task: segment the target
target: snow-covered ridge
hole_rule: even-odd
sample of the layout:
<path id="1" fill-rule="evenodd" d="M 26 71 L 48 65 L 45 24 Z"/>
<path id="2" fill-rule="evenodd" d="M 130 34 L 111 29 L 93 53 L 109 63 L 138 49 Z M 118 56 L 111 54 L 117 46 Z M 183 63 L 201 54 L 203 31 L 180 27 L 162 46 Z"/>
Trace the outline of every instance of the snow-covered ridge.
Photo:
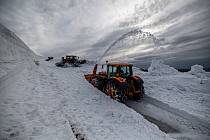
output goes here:
<path id="1" fill-rule="evenodd" d="M 152 60 L 151 66 L 149 67 L 148 71 L 150 74 L 151 75 L 155 76 L 170 75 L 174 75 L 178 73 L 178 71 L 174 68 L 167 65 L 163 64 L 162 60 Z"/>
<path id="2" fill-rule="evenodd" d="M 189 73 L 196 76 L 197 77 L 203 79 L 205 79 L 206 75 L 206 73 L 204 69 L 203 70 L 203 66 L 199 65 L 194 65 L 193 67 L 192 65 L 190 72 Z"/>
<path id="3" fill-rule="evenodd" d="M 23 62 L 32 61 L 36 56 L 33 52 L 33 51 L 29 49 L 23 41 L 12 32 L 2 25 L 0 23 L 0 77 L 5 76 L 14 69 L 17 69 Z"/>
<path id="4" fill-rule="evenodd" d="M 2 25 L 0 24 L 0 57 L 0 61 L 9 61 L 13 60 L 14 61 L 28 59 L 32 57 L 35 57 L 35 55 L 26 45 L 23 41 L 12 32 Z"/>

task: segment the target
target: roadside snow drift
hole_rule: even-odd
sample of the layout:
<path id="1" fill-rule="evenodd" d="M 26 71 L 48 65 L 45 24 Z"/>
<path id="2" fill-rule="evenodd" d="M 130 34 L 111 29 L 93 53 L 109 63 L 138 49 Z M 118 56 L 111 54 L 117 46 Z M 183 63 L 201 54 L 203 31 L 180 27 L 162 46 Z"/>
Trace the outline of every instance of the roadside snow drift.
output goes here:
<path id="1" fill-rule="evenodd" d="M 206 76 L 207 72 L 204 71 L 202 66 L 198 65 L 192 66 L 190 72 L 182 73 L 169 66 L 158 60 L 154 60 L 151 65 L 148 72 L 142 72 L 138 70 L 134 71 L 138 74 L 143 78 L 144 82 L 145 90 L 146 94 L 156 99 L 165 103 L 174 108 L 185 111 L 190 114 L 194 115 L 207 122 L 210 123 L 210 86 L 209 88 L 210 82 L 210 77 Z"/>
<path id="2" fill-rule="evenodd" d="M 151 65 L 148 69 L 149 74 L 153 76 L 157 76 L 170 75 L 174 75 L 178 73 L 178 71 L 174 68 L 167 65 L 164 65 L 162 61 L 163 60 L 152 60 L 152 61 Z"/>
<path id="3" fill-rule="evenodd" d="M 191 68 L 191 69 L 189 73 L 196 76 L 196 77 L 204 79 L 206 78 L 206 73 L 204 69 L 203 70 L 203 66 L 199 65 L 193 65 Z"/>
<path id="4" fill-rule="evenodd" d="M 113 100 L 93 87 L 86 81 L 84 79 L 82 68 L 59 68 L 54 65 L 54 62 L 46 62 L 43 60 L 39 60 L 41 65 L 35 65 L 33 61 L 25 61 L 26 58 L 31 59 L 34 55 L 14 34 L 10 32 L 1 25 L 1 62 L 1 70 L 4 69 L 5 62 L 18 61 L 18 62 L 14 64 L 15 70 L 10 67 L 10 71 L 6 71 L 6 73 L 1 80 L 0 91 L 0 139 L 15 140 L 26 140 L 30 139 L 43 140 L 74 140 L 78 139 L 99 140 L 111 140 L 115 139 L 124 140 L 140 140 L 157 140 L 170 139 L 168 135 L 159 130 L 158 127 L 144 119 L 141 115 L 137 113 L 123 104 Z M 9 66 L 13 66 L 12 62 Z"/>

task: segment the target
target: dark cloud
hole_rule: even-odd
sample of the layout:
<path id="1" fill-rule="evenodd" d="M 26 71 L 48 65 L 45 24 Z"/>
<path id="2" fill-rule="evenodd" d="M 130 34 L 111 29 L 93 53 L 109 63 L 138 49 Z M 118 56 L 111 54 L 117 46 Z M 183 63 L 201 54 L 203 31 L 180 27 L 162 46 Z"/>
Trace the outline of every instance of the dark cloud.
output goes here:
<path id="1" fill-rule="evenodd" d="M 92 59 L 96 59 L 102 55 L 105 50 L 122 35 L 137 28 L 150 33 L 159 39 L 164 41 L 160 43 L 160 48 L 155 50 L 156 51 L 155 55 L 174 54 L 178 53 L 184 54 L 188 54 L 187 52 L 196 49 L 204 50 L 209 44 L 210 32 L 210 18 L 209 14 L 210 0 L 179 0 L 175 1 L 171 0 L 156 0 L 152 1 L 144 0 L 89 0 L 91 1 L 83 0 L 44 0 L 0 0 L 0 22 L 14 32 L 32 49 L 39 54 L 46 55 L 53 55 L 58 56 L 68 53 L 72 53 L 85 56 Z M 139 41 L 136 41 L 134 35 L 129 38 L 122 39 L 122 43 L 116 43 L 112 48 L 107 55 L 111 58 L 135 58 L 140 55 L 144 57 L 154 55 L 154 44 L 149 45 Z M 202 51 L 201 51 L 200 55 L 208 55 Z M 188 53 L 191 55 L 197 55 L 194 53 Z"/>

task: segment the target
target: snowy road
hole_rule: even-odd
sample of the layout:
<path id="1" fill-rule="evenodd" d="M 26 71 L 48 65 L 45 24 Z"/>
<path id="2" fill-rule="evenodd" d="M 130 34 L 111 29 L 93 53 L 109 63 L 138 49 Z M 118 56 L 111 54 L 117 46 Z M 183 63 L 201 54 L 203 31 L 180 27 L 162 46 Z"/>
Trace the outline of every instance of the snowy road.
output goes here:
<path id="1" fill-rule="evenodd" d="M 201 119 L 186 112 L 182 110 L 179 110 L 170 106 L 169 105 L 155 99 L 151 97 L 146 95 L 144 99 L 144 101 L 153 105 L 164 110 L 169 112 L 170 113 L 180 117 L 189 121 L 193 123 L 191 124 L 194 125 L 201 126 L 198 128 L 202 129 L 203 128 L 207 130 L 206 132 L 209 132 L 206 134 L 210 135 L 210 124 Z"/>
<path id="2" fill-rule="evenodd" d="M 159 60 L 154 60 L 149 68 L 149 72 L 142 72 L 137 69 L 136 68 L 135 73 L 143 78 L 146 93 L 146 97 L 144 98 L 143 102 L 128 102 L 127 105 L 143 115 L 150 121 L 156 124 L 162 130 L 167 133 L 171 136 L 178 139 L 209 140 L 210 138 L 210 126 L 209 119 L 210 111 L 209 107 L 210 95 L 210 90 L 209 86 L 210 80 L 208 77 L 208 73 L 202 70 L 202 66 L 194 66 L 195 69 L 191 69 L 191 71 L 186 73 L 181 73 L 176 70 L 172 67 L 166 65 Z"/>
<path id="3" fill-rule="evenodd" d="M 182 110 L 179 110 L 168 105 L 160 101 L 146 95 L 145 96 L 143 101 L 136 102 L 134 101 L 128 101 L 127 100 L 126 105 L 132 108 L 136 111 L 143 115 L 144 117 L 158 126 L 159 126 L 159 128 L 175 138 L 192 139 L 196 139 L 194 140 L 201 139 L 206 139 L 206 140 L 210 138 L 210 124 L 209 124 L 203 120 L 186 112 Z"/>

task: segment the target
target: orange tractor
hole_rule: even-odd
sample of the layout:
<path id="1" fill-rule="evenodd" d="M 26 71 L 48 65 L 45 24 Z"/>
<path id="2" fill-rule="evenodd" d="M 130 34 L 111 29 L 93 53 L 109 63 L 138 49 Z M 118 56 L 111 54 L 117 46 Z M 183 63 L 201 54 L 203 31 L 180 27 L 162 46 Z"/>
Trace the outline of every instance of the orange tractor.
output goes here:
<path id="1" fill-rule="evenodd" d="M 127 98 L 135 100 L 139 100 L 139 99 L 143 98 L 144 93 L 143 80 L 138 76 L 134 76 L 133 74 L 132 65 L 130 64 L 120 64 L 109 63 L 102 65 L 100 72 L 97 73 L 97 70 L 98 64 L 96 64 L 93 70 L 92 74 L 89 74 L 85 75 L 85 79 L 90 82 L 93 86 L 97 88 L 103 92 L 107 95 L 112 97 L 112 98 L 121 102 L 124 102 Z"/>

